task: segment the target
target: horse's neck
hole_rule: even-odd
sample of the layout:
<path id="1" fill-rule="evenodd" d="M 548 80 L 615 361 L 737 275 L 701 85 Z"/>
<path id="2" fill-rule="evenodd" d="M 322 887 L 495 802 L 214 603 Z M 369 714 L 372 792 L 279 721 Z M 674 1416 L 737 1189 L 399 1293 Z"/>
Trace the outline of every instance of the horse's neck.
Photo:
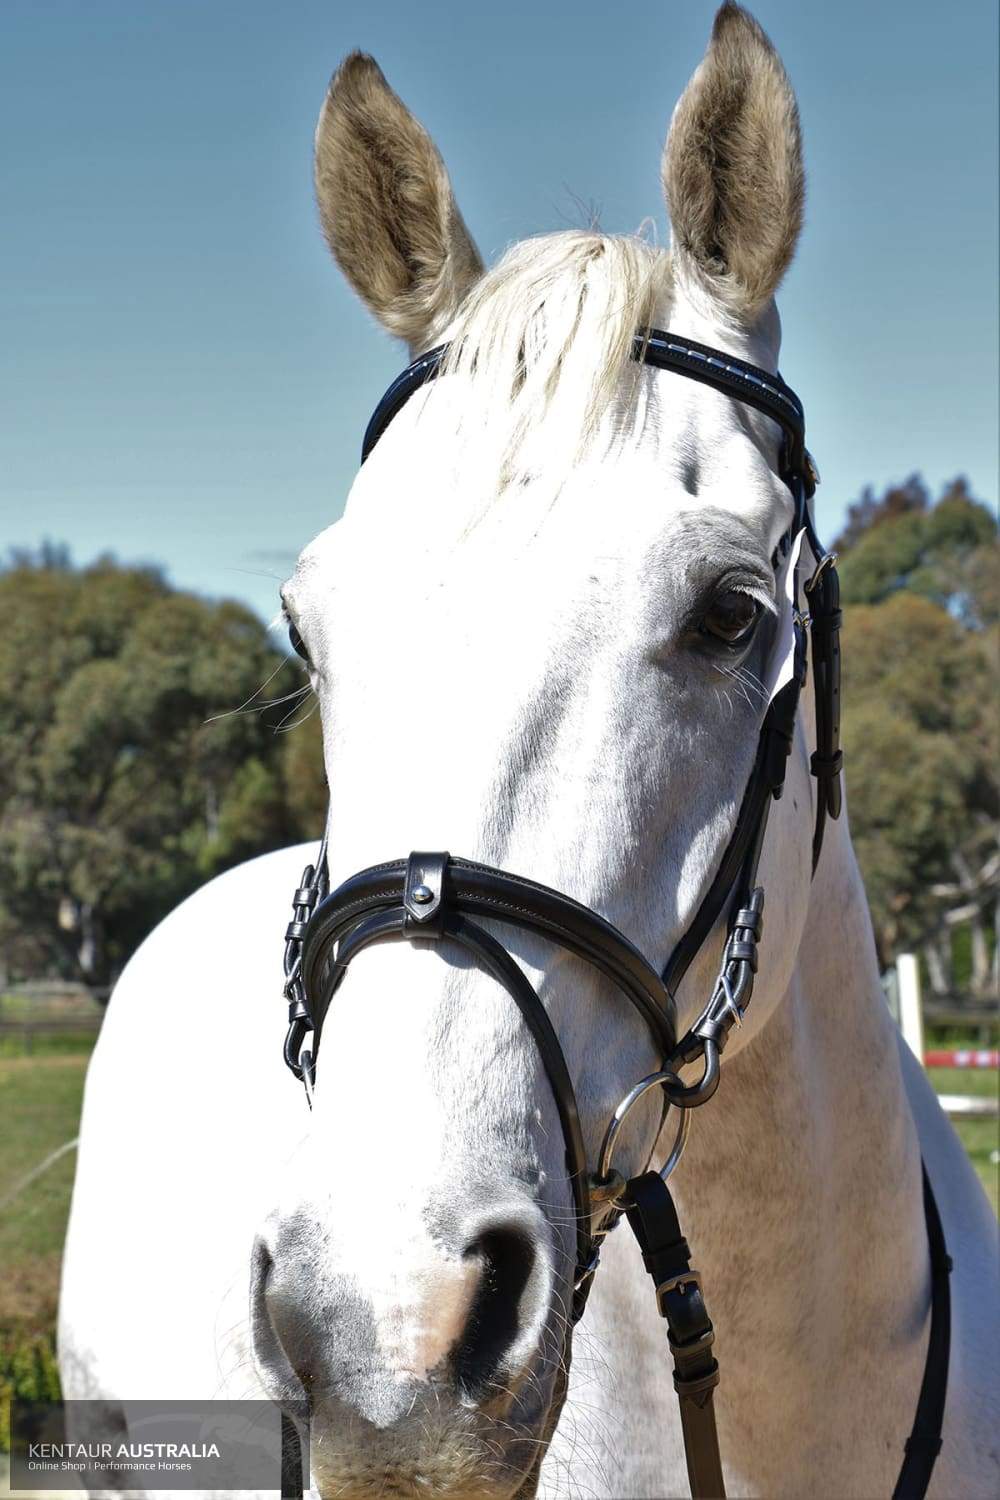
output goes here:
<path id="1" fill-rule="evenodd" d="M 892 1022 L 881 996 L 864 894 L 843 824 L 834 825 L 813 894 L 798 966 L 785 999 L 759 1037 L 725 1063 L 719 1093 L 693 1118 L 690 1143 L 671 1185 L 715 1325 L 722 1380 L 717 1402 L 723 1458 L 739 1494 L 808 1494 L 819 1473 L 836 1474 L 841 1494 L 890 1493 L 911 1423 L 920 1378 L 927 1274 L 917 1138 L 904 1095 Z M 661 1443 L 660 1463 L 682 1467 L 655 1493 L 687 1493 L 674 1421 L 669 1436 L 652 1438 L 653 1411 L 672 1404 L 667 1345 L 648 1279 L 637 1301 L 636 1284 L 645 1278 L 630 1246 L 615 1245 L 613 1282 L 595 1310 L 593 1329 L 606 1357 L 624 1340 L 632 1350 L 616 1373 L 612 1409 L 624 1395 L 638 1414 L 627 1449 Z M 642 1465 L 622 1493 L 646 1495 L 650 1470 Z"/>
<path id="2" fill-rule="evenodd" d="M 882 997 L 864 892 L 843 823 L 828 831 L 828 847 L 814 887 L 796 968 L 786 996 L 758 1037 L 724 1064 L 722 1082 L 714 1100 L 695 1114 L 687 1153 L 676 1180 L 677 1195 L 695 1232 L 716 1250 L 727 1251 L 735 1241 L 770 1239 L 771 1253 L 820 1227 L 847 1254 L 856 1249 L 870 1272 L 875 1257 L 884 1252 L 897 1278 L 900 1268 L 900 1218 L 922 1217 L 917 1138 L 904 1092 L 894 1025 Z M 732 1277 L 725 1277 L 724 1297 L 732 1291 Z M 761 954 L 762 972 L 767 966 L 766 943 Z M 922 1253 L 922 1233 L 914 1238 Z"/>

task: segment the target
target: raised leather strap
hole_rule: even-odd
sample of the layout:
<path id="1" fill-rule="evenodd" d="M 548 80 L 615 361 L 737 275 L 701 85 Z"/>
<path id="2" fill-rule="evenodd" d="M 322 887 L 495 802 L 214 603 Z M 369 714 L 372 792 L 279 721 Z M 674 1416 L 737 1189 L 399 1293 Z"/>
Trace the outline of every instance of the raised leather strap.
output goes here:
<path id="1" fill-rule="evenodd" d="M 820 568 L 814 583 L 806 586 L 811 621 L 810 634 L 815 703 L 816 749 L 811 758 L 810 768 L 817 782 L 817 795 L 812 857 L 814 873 L 821 854 L 826 817 L 838 818 L 841 810 L 842 798 L 840 773 L 843 765 L 843 755 L 840 745 L 840 632 L 842 620 L 838 574 L 832 560 Z"/>
<path id="2" fill-rule="evenodd" d="M 804 412 L 799 398 L 780 376 L 717 349 L 669 331 L 646 327 L 635 332 L 631 357 L 638 362 L 693 378 L 757 409 L 779 424 L 785 437 L 779 466 L 784 479 L 800 477 L 805 499 L 815 490 L 815 474 L 804 445 Z M 445 344 L 425 352 L 395 378 L 376 407 L 363 436 L 361 459 L 364 463 L 393 419 L 416 391 L 438 376 L 449 347 Z"/>
<path id="3" fill-rule="evenodd" d="M 796 665 L 793 677 L 779 692 L 769 707 L 761 728 L 755 760 L 743 797 L 735 828 L 711 883 L 696 913 L 670 955 L 662 975 L 663 985 L 673 997 L 689 967 L 731 900 L 749 851 L 757 838 L 770 801 L 781 796 L 788 759 L 793 744 L 799 695 L 805 669 L 804 640 L 796 649 Z"/>
<path id="4" fill-rule="evenodd" d="M 667 1320 L 669 1344 L 674 1361 L 674 1384 L 678 1397 L 690 1489 L 694 1500 L 724 1500 L 725 1494 L 713 1398 L 719 1379 L 719 1366 L 713 1355 L 714 1330 L 705 1305 L 699 1273 L 691 1268 L 689 1247 L 681 1231 L 675 1207 L 668 1186 L 657 1172 L 647 1172 L 629 1181 L 627 1217 L 642 1251 L 644 1263 L 654 1282 L 659 1314 Z"/>
<path id="5" fill-rule="evenodd" d="M 556 891 L 527 878 L 452 856 L 444 865 L 442 891 L 447 908 L 473 918 L 489 918 L 520 927 L 560 944 L 606 974 L 638 1009 L 650 1027 L 664 1058 L 672 1051 L 676 1041 L 671 1002 L 659 975 L 623 934 L 590 909 Z M 310 922 L 302 947 L 301 968 L 309 1018 L 318 1030 L 322 1025 L 325 1009 L 339 982 L 339 943 L 362 918 L 377 910 L 403 908 L 408 861 L 390 861 L 355 873 L 322 901 Z"/>
<path id="6" fill-rule="evenodd" d="M 905 1456 L 893 1494 L 893 1500 L 923 1500 L 941 1447 L 949 1370 L 951 1320 L 949 1280 L 953 1262 L 947 1252 L 942 1224 L 926 1167 L 922 1162 L 923 1198 L 931 1268 L 931 1322 L 924 1370 L 913 1427 L 905 1445 Z"/>
<path id="7" fill-rule="evenodd" d="M 759 410 L 781 426 L 784 440 L 779 462 L 779 471 L 783 480 L 801 479 L 801 495 L 796 496 L 796 529 L 803 523 L 804 500 L 811 496 L 815 488 L 814 471 L 807 458 L 804 440 L 804 412 L 801 401 L 781 377 L 712 347 L 667 331 L 651 328 L 638 331 L 634 339 L 633 358 L 638 361 L 694 379 Z"/>
<path id="8" fill-rule="evenodd" d="M 400 373 L 385 392 L 368 423 L 362 440 L 361 463 L 365 462 L 387 427 L 417 389 L 436 377 L 448 346 L 441 345 L 425 353 Z"/>

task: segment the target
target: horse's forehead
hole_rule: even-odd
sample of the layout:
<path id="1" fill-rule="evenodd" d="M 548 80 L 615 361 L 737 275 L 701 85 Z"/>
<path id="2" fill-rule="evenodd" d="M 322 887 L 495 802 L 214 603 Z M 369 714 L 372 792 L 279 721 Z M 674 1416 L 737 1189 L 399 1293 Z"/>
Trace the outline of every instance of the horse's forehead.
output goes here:
<path id="1" fill-rule="evenodd" d="M 765 418 L 755 421 L 722 396 L 681 379 L 645 371 L 635 433 L 584 460 L 555 487 L 550 476 L 515 487 L 483 504 L 475 471 L 465 473 L 442 440 L 431 402 L 420 409 L 424 394 L 400 413 L 357 478 L 343 520 L 320 535 L 304 552 L 289 591 L 299 607 L 326 608 L 333 594 L 353 604 L 357 592 L 376 589 L 384 600 L 460 598 L 467 592 L 502 591 L 534 576 L 551 593 L 576 594 L 595 573 L 609 578 L 617 569 L 659 577 L 658 559 L 668 559 L 673 569 L 724 561 L 731 544 L 768 553 L 786 523 L 791 501 L 769 462 L 774 441 Z"/>
<path id="2" fill-rule="evenodd" d="M 370 624 L 375 608 L 380 615 L 418 605 L 430 616 L 458 613 L 471 621 L 470 604 L 506 598 L 511 613 L 532 613 L 532 601 L 543 598 L 551 604 L 597 594 L 626 605 L 625 582 L 655 591 L 660 585 L 674 592 L 688 581 L 697 584 L 740 564 L 763 571 L 780 529 L 781 513 L 773 522 L 760 498 L 722 488 L 705 501 L 671 490 L 642 496 L 587 494 L 567 495 L 561 514 L 547 517 L 544 524 L 506 527 L 500 514 L 475 535 L 438 549 L 406 534 L 393 535 L 378 525 L 330 530 L 325 546 L 312 553 L 303 574 L 304 592 L 318 606 L 355 611 L 360 599 L 370 601 L 360 618 Z"/>

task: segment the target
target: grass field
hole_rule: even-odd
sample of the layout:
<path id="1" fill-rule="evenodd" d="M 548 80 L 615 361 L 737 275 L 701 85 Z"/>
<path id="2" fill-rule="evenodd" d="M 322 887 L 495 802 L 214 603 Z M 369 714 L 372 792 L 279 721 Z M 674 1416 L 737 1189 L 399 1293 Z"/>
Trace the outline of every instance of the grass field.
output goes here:
<path id="1" fill-rule="evenodd" d="M 995 1212 L 1000 1212 L 998 1196 L 998 1121 L 995 1117 L 953 1121 L 957 1132 L 987 1192 Z M 983 1070 L 931 1068 L 926 1071 L 935 1091 L 940 1094 L 953 1094 L 996 1099 L 998 1090 L 998 1072 L 992 1069 Z"/>
<path id="2" fill-rule="evenodd" d="M 31 1056 L 0 1056 L 0 1453 L 8 1448 L 9 1395 L 29 1400 L 53 1399 L 59 1392 L 54 1353 L 54 1333 L 58 1298 L 60 1263 L 76 1159 L 75 1149 L 67 1151 L 19 1192 L 19 1184 L 50 1155 L 77 1135 L 86 1066 L 92 1044 L 77 1036 L 75 1054 L 53 1051 Z"/>
<path id="3" fill-rule="evenodd" d="M 0 1263 L 5 1269 L 0 1281 L 0 1333 L 18 1324 L 36 1330 L 51 1325 L 58 1287 L 58 1270 L 75 1167 L 75 1151 L 69 1151 L 17 1196 L 0 1215 Z M 0 1204 L 20 1181 L 48 1155 L 77 1135 L 88 1049 L 68 1055 L 57 1053 L 26 1057 L 0 1057 L 0 1119 L 4 1123 L 0 1145 Z"/>

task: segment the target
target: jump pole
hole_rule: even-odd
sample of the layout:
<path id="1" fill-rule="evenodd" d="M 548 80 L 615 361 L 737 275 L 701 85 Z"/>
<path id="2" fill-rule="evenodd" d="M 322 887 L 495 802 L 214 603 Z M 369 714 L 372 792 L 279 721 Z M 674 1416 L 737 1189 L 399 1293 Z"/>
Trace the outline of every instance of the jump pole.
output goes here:
<path id="1" fill-rule="evenodd" d="M 911 953 L 898 954 L 896 963 L 900 1027 L 905 1041 L 922 1066 L 924 1065 L 924 1043 L 919 971 L 917 956 Z"/>

